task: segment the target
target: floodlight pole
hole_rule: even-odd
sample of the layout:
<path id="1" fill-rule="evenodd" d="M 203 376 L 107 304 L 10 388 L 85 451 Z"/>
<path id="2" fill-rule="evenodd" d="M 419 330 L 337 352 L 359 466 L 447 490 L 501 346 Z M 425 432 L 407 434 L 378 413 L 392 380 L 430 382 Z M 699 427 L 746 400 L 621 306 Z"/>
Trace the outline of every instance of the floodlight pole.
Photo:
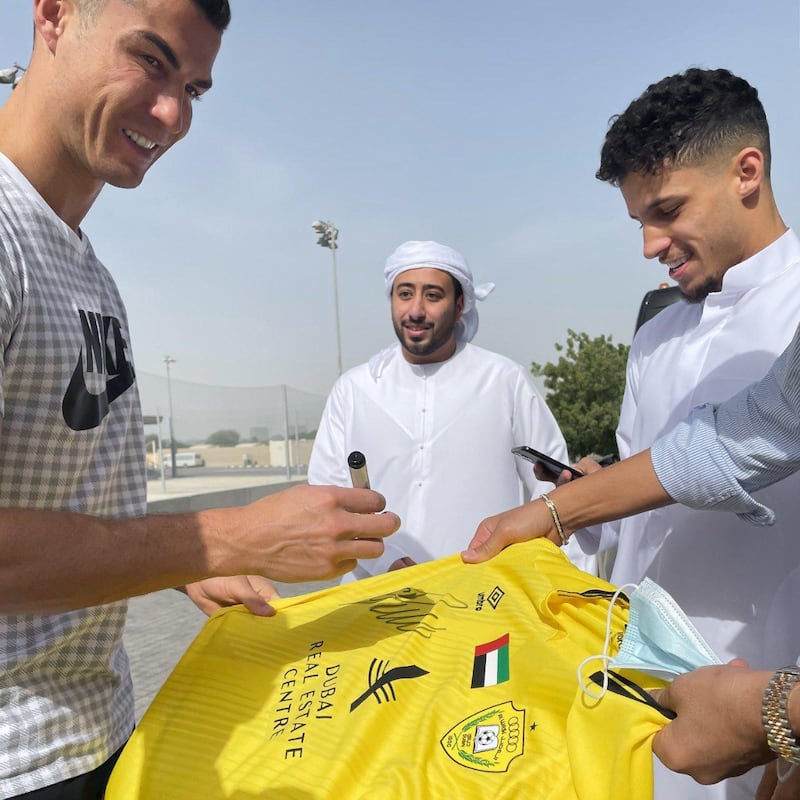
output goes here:
<path id="1" fill-rule="evenodd" d="M 338 246 L 337 240 L 339 231 L 331 222 L 320 221 L 316 221 L 312 224 L 312 228 L 320 235 L 316 243 L 321 246 L 330 249 L 332 254 L 333 264 L 334 305 L 335 311 L 338 373 L 341 377 L 342 371 L 342 357 L 339 308 L 338 283 L 336 253 Z"/>

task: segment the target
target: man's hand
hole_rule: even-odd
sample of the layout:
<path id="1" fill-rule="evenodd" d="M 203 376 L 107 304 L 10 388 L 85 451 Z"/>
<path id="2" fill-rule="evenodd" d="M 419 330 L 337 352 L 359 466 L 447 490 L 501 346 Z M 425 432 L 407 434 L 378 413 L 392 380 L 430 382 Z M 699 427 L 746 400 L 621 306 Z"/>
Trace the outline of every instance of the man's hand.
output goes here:
<path id="1" fill-rule="evenodd" d="M 200 610 L 209 616 L 221 608 L 242 604 L 252 613 L 261 616 L 273 616 L 276 612 L 268 602 L 279 597 L 277 590 L 267 579 L 257 575 L 211 578 L 184 586 L 185 592 Z"/>
<path id="2" fill-rule="evenodd" d="M 480 563 L 493 557 L 510 544 L 545 536 L 561 546 L 562 543 L 553 525 L 552 515 L 542 501 L 533 502 L 488 518 L 481 522 L 467 549 L 462 552 L 462 560 L 467 563 Z"/>
<path id="3" fill-rule="evenodd" d="M 573 467 L 586 475 L 599 471 L 603 468 L 596 460 L 590 457 L 584 457 L 577 462 Z M 565 474 L 571 477 L 569 473 L 563 472 L 562 476 Z"/>
<path id="4" fill-rule="evenodd" d="M 774 756 L 767 744 L 761 718 L 761 699 L 772 673 L 752 670 L 740 659 L 726 665 L 705 667 L 677 677 L 667 688 L 650 693 L 659 704 L 676 712 L 678 717 L 656 734 L 653 744 L 654 753 L 669 769 L 690 775 L 701 784 L 715 783 L 725 778 L 742 774 L 755 766 L 769 762 Z"/>
<path id="5" fill-rule="evenodd" d="M 365 489 L 304 485 L 290 488 L 238 509 L 206 512 L 213 532 L 215 516 L 235 513 L 238 518 L 231 527 L 228 520 L 215 531 L 215 549 L 224 554 L 224 562 L 213 569 L 217 575 L 224 572 L 261 574 L 270 579 L 286 582 L 327 579 L 352 570 L 359 559 L 376 558 L 383 554 L 383 539 L 399 528 L 400 519 L 391 512 L 380 514 L 386 504 L 381 494 Z"/>

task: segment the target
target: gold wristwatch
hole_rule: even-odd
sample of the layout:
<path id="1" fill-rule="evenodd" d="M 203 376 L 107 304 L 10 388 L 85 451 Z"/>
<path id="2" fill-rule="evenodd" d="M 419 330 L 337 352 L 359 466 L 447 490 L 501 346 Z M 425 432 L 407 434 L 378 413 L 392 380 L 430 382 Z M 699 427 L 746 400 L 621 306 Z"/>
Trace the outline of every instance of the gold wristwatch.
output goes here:
<path id="1" fill-rule="evenodd" d="M 788 717 L 788 701 L 790 693 L 796 684 L 800 683 L 800 666 L 792 665 L 777 670 L 770 680 L 766 688 L 762 702 L 762 720 L 770 749 L 786 760 L 795 763 L 800 763 L 800 740 L 791 727 Z"/>

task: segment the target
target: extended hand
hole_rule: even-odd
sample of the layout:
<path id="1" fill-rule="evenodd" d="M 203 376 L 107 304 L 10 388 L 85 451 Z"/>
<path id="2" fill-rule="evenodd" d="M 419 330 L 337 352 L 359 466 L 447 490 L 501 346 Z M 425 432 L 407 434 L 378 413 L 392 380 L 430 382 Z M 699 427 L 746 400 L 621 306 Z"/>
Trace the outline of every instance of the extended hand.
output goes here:
<path id="1" fill-rule="evenodd" d="M 236 576 L 206 579 L 183 587 L 186 593 L 199 609 L 209 616 L 221 608 L 239 604 L 243 604 L 251 613 L 262 616 L 273 616 L 276 612 L 268 601 L 279 597 L 277 590 L 267 579 L 257 575 Z"/>
<path id="2" fill-rule="evenodd" d="M 226 554 L 226 563 L 214 570 L 218 574 L 228 571 L 238 573 L 259 573 L 270 579 L 288 582 L 327 579 L 352 570 L 359 559 L 376 558 L 384 553 L 383 539 L 399 528 L 400 519 L 390 511 L 379 515 L 385 504 L 384 498 L 372 490 L 325 486 L 310 486 L 304 485 L 291 488 L 234 511 L 218 511 L 219 514 L 235 513 L 238 517 L 231 532 L 220 538 L 220 546 Z"/>
<path id="3" fill-rule="evenodd" d="M 461 553 L 464 563 L 480 563 L 493 557 L 510 544 L 545 536 L 560 545 L 561 541 L 554 529 L 551 515 L 544 502 L 533 502 L 488 518 L 481 522 L 467 549 Z"/>

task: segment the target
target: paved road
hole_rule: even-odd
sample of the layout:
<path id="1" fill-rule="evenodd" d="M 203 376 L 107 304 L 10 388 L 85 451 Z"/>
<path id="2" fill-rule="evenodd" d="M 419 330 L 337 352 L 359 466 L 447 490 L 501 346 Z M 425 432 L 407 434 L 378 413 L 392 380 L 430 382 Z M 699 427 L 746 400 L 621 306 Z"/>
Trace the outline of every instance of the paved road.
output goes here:
<path id="1" fill-rule="evenodd" d="M 136 717 L 138 721 L 182 655 L 198 633 L 206 618 L 185 595 L 175 590 L 167 590 L 131 599 L 125 634 L 125 643 L 131 663 L 136 705 Z M 168 497 L 191 496 L 225 488 L 233 488 L 256 483 L 281 483 L 286 479 L 278 476 L 230 475 L 225 479 L 207 474 L 167 481 L 166 496 L 160 481 L 148 482 L 148 499 L 158 501 Z M 302 584 L 278 586 L 282 596 L 301 593 L 311 588 Z"/>
<path id="2" fill-rule="evenodd" d="M 185 595 L 175 590 L 167 590 L 131 599 L 125 633 L 125 643 L 131 663 L 136 705 L 136 717 L 138 721 L 173 668 L 200 630 L 206 618 Z M 188 476 L 166 481 L 166 494 L 160 480 L 148 481 L 148 501 L 155 501 L 262 483 L 278 482 L 282 480 L 279 476 L 254 475 L 243 471 L 233 471 L 225 478 L 199 474 L 195 477 Z"/>
<path id="3" fill-rule="evenodd" d="M 138 721 L 173 668 L 201 628 L 206 618 L 185 595 L 175 590 L 167 590 L 131 599 L 125 633 L 125 643 L 131 663 L 136 705 L 136 717 Z"/>

